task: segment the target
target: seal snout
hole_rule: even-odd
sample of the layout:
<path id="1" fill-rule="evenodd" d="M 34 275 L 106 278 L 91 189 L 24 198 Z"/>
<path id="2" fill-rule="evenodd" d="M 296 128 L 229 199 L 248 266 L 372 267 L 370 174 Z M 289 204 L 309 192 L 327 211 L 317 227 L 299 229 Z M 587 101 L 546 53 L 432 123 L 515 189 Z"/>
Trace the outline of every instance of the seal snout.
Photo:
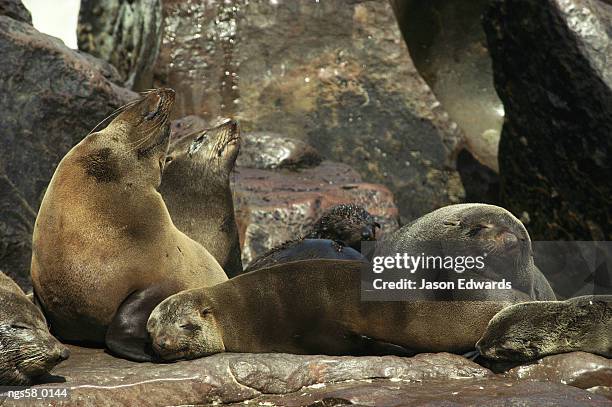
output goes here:
<path id="1" fill-rule="evenodd" d="M 70 356 L 70 352 L 68 348 L 64 347 L 63 346 L 57 355 L 57 359 L 59 363 L 60 362 L 67 360 Z"/>

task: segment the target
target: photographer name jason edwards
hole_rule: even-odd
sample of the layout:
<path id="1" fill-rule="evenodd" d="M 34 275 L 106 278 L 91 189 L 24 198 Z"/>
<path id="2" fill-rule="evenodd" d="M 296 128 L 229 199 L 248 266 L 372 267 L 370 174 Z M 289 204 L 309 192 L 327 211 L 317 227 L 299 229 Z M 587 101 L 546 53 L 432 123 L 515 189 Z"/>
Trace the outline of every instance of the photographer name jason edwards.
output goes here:
<path id="1" fill-rule="evenodd" d="M 429 281 L 423 278 L 419 281 L 406 278 L 394 281 L 386 281 L 382 279 L 374 279 L 371 287 L 375 290 L 456 290 L 490 290 L 494 289 L 503 290 L 512 290 L 512 282 L 505 279 L 497 281 L 486 281 L 471 279 L 464 279 L 460 278 L 455 281 Z"/>

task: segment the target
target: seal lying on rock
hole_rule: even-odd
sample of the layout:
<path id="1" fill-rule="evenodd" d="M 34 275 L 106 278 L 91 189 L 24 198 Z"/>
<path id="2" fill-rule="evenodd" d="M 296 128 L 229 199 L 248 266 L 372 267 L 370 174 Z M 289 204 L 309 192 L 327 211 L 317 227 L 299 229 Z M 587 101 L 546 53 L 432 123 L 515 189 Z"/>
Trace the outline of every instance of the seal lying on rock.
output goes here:
<path id="1" fill-rule="evenodd" d="M 31 302 L 27 298 L 23 291 L 7 276 L 0 272 L 0 385 L 31 385 L 38 378 L 48 373 L 59 363 L 69 357 L 69 350 L 49 333 L 45 319 L 41 311 Z"/>
<path id="2" fill-rule="evenodd" d="M 147 93 L 140 99 L 121 108 L 107 127 L 89 135 L 67 153 L 56 169 L 43 199 L 34 229 L 31 273 L 34 292 L 56 335 L 66 341 L 105 344 L 113 353 L 135 360 L 151 360 L 147 350 L 149 339 L 145 328 L 150 312 L 161 300 L 181 290 L 215 284 L 228 280 L 224 271 L 207 250 L 184 234 L 174 226 L 162 197 L 158 192 L 169 141 L 169 114 L 174 101 L 174 90 L 158 89 Z"/>
<path id="3" fill-rule="evenodd" d="M 233 120 L 227 120 L 218 126 L 202 132 L 193 140 L 189 137 L 185 137 L 173 146 L 167 157 L 167 164 L 163 174 L 160 190 L 174 224 L 183 232 L 206 248 L 217 260 L 230 278 L 242 273 L 240 242 L 235 217 L 232 193 L 230 186 L 230 175 L 234 168 L 241 141 L 238 123 Z"/>
<path id="4" fill-rule="evenodd" d="M 524 362 L 555 354 L 576 351 L 584 351 L 612 358 L 612 295 L 598 295 L 577 297 L 563 301 L 545 301 L 516 304 L 504 309 L 493 317 L 481 339 L 476 344 L 479 353 L 486 358 L 503 361 Z"/>
<path id="5" fill-rule="evenodd" d="M 241 275 L 227 282 L 211 287 L 189 290 L 173 295 L 158 305 L 149 318 L 147 326 L 155 350 L 162 359 L 168 360 L 196 358 L 220 352 L 275 352 L 340 355 L 387 354 L 409 355 L 418 352 L 432 352 L 445 351 L 461 353 L 474 349 L 474 345 L 484 331 L 490 319 L 510 302 L 474 301 L 405 301 L 374 302 L 360 301 L 361 270 L 369 264 L 361 261 L 335 260 L 307 260 L 287 263 Z"/>
<path id="6" fill-rule="evenodd" d="M 285 262 L 312 259 L 327 259 L 350 260 L 365 259 L 360 254 L 362 241 L 374 241 L 376 237 L 376 229 L 380 228 L 380 224 L 376 222 L 373 216 L 360 205 L 350 203 L 335 205 L 326 211 L 309 229 L 303 238 L 286 242 L 270 250 L 249 264 L 245 271 L 248 272 L 268 267 Z"/>
<path id="7" fill-rule="evenodd" d="M 471 277 L 480 281 L 498 281 L 506 278 L 511 284 L 512 289 L 524 293 L 532 300 L 556 300 L 555 294 L 543 274 L 534 264 L 530 237 L 523 224 L 508 211 L 498 206 L 483 204 L 459 204 L 444 207 L 427 214 L 396 231 L 385 236 L 383 240 L 378 242 L 374 256 L 389 256 L 406 253 L 410 255 L 445 256 L 481 256 L 485 267 L 459 272 L 439 267 L 433 269 L 419 270 L 412 277 L 418 280 L 423 278 L 435 281 L 455 281 L 459 278 L 467 279 Z M 441 290 L 434 293 L 424 292 L 425 299 L 462 299 L 503 300 L 507 290 L 488 290 L 478 293 L 462 290 Z M 414 295 L 424 295 L 420 292 Z"/>
<path id="8" fill-rule="evenodd" d="M 327 239 L 302 239 L 304 240 L 289 241 L 269 251 L 259 258 L 253 261 L 248 267 L 246 272 L 267 268 L 280 264 L 295 261 L 312 259 L 361 260 L 366 260 L 364 256 L 356 250 L 350 247 L 346 247 L 335 241 Z"/>

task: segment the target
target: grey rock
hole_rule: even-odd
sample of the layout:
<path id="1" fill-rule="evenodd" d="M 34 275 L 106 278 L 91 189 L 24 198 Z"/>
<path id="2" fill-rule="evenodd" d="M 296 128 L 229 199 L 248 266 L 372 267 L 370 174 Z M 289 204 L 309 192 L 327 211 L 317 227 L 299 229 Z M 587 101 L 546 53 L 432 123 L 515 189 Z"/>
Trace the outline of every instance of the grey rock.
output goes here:
<path id="1" fill-rule="evenodd" d="M 527 226 L 534 240 L 612 240 L 612 178 L 606 175 L 612 173 L 612 31 L 612 5 L 596 0 L 494 0 L 486 13 L 484 25 L 493 62 L 496 89 L 504 104 L 506 117 L 500 142 L 499 155 L 502 206 L 530 221 Z"/>
<path id="2" fill-rule="evenodd" d="M 266 169 L 284 168 L 295 169 L 311 167 L 318 165 L 322 160 L 318 152 L 311 146 L 301 140 L 283 136 L 282 134 L 267 132 L 251 132 L 243 135 L 243 141 L 239 158 L 236 164 L 243 167 Z"/>
<path id="3" fill-rule="evenodd" d="M 0 52 L 4 66 L 0 73 L 0 86 L 2 93 L 0 100 L 0 111 L 2 118 L 0 122 L 0 267 L 19 282 L 25 289 L 28 285 L 31 251 L 31 233 L 41 199 L 56 166 L 65 153 L 106 116 L 135 95 L 120 88 L 108 80 L 89 57 L 69 49 L 58 39 L 39 33 L 29 24 L 17 21 L 5 16 L 0 16 Z"/>
<path id="4" fill-rule="evenodd" d="M 369 182 L 384 184 L 397 196 L 403 221 L 408 221 L 440 206 L 461 201 L 464 194 L 460 178 L 454 168 L 456 150 L 461 143 L 461 132 L 444 111 L 413 65 L 401 37 L 391 6 L 385 1 L 352 1 L 298 2 L 283 0 L 273 2 L 238 0 L 233 2 L 185 0 L 163 2 L 163 31 L 153 78 L 153 86 L 170 86 L 177 90 L 176 116 L 197 114 L 210 121 L 218 116 L 235 117 L 241 121 L 244 131 L 266 131 L 305 141 L 319 151 L 324 158 L 349 164 Z M 113 18 L 103 13 L 81 20 L 91 25 L 91 32 L 107 37 L 102 27 L 112 26 Z M 111 62 L 127 51 L 118 43 L 112 54 L 104 57 Z M 90 0 L 104 10 L 109 9 L 109 0 Z M 156 41 L 148 41 L 149 49 L 154 50 Z M 142 30 L 154 32 L 152 27 Z"/>
<path id="5" fill-rule="evenodd" d="M 110 1 L 88 0 L 83 0 L 80 7 L 77 37 L 79 49 L 112 63 L 118 70 L 126 87 L 137 90 L 145 90 L 150 87 L 152 79 L 152 67 L 157 57 L 161 36 L 162 12 L 162 0 L 114 0 Z"/>
<path id="6" fill-rule="evenodd" d="M 12 18 L 12 19 L 32 25 L 32 18 L 30 12 L 26 9 L 21 0 L 0 0 L 0 16 L 3 15 Z"/>

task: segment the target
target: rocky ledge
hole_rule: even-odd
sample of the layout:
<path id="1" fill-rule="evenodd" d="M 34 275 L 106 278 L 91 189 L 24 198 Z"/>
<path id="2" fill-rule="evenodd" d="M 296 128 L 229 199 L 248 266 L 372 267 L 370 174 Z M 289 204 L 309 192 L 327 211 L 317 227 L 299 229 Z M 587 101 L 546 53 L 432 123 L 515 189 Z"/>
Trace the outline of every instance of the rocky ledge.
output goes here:
<path id="1" fill-rule="evenodd" d="M 383 406 L 444 405 L 462 406 L 475 405 L 511 405 L 557 406 L 607 405 L 611 402 L 603 396 L 612 384 L 612 361 L 598 356 L 578 352 L 544 358 L 534 364 L 513 369 L 505 374 L 497 374 L 463 357 L 447 353 L 421 354 L 411 358 L 387 357 L 342 357 L 277 354 L 221 354 L 197 360 L 158 365 L 135 363 L 112 357 L 101 350 L 71 347 L 71 358 L 59 366 L 47 380 L 34 388 L 69 388 L 69 398 L 48 400 L 50 405 L 58 406 L 149 405 L 154 401 L 156 405 L 179 405 L 246 404 L 276 406 L 306 406 L 369 405 Z M 4 405 L 28 405 L 28 400 L 23 399 L 18 401 L 4 400 Z"/>

